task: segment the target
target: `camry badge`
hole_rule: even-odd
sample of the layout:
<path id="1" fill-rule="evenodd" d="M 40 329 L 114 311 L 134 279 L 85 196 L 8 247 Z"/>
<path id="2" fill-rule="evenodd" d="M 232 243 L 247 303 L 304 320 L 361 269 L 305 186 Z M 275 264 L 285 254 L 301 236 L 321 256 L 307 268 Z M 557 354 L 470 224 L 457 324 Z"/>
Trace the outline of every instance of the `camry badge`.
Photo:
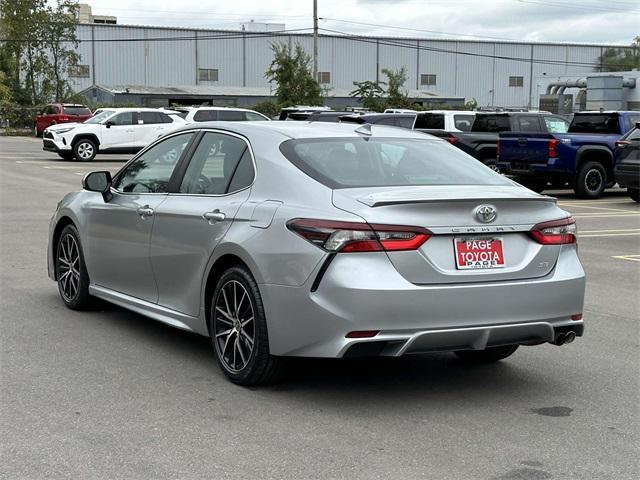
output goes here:
<path id="1" fill-rule="evenodd" d="M 474 212 L 476 217 L 480 222 L 485 223 L 490 223 L 494 221 L 497 217 L 497 211 L 495 207 L 491 205 L 481 205 L 476 208 Z"/>

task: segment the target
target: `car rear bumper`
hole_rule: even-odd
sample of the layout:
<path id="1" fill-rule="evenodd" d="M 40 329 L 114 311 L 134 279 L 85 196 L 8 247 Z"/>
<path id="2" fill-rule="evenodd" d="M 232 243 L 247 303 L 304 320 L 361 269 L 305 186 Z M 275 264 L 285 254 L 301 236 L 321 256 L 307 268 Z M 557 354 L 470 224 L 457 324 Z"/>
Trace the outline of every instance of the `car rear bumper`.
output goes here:
<path id="1" fill-rule="evenodd" d="M 615 181 L 621 185 L 628 187 L 635 188 L 640 188 L 640 163 L 621 163 L 616 165 L 614 169 L 614 177 Z"/>
<path id="2" fill-rule="evenodd" d="M 340 357 L 370 348 L 370 354 L 399 356 L 408 353 L 470 349 L 482 349 L 488 346 L 511 344 L 532 344 L 553 341 L 555 333 L 563 329 L 572 328 L 578 337 L 582 334 L 583 322 L 571 320 L 571 316 L 582 313 L 585 284 L 584 272 L 578 260 L 575 245 L 563 246 L 555 268 L 546 276 L 530 280 L 430 285 L 415 285 L 404 279 L 392 266 L 385 254 L 368 253 L 349 255 L 338 255 L 327 269 L 316 291 L 311 293 L 311 285 L 317 272 L 301 287 L 266 284 L 260 285 L 267 316 L 271 354 L 278 355 L 324 357 Z M 347 333 L 366 330 L 379 331 L 373 338 L 346 338 Z"/>
<path id="3" fill-rule="evenodd" d="M 511 175 L 516 175 L 520 176 L 525 175 L 533 175 L 531 176 L 550 174 L 570 174 L 565 165 L 561 162 L 559 158 L 549 158 L 546 163 L 537 163 L 521 161 L 502 161 L 498 160 L 497 165 L 498 169 L 503 173 Z"/>

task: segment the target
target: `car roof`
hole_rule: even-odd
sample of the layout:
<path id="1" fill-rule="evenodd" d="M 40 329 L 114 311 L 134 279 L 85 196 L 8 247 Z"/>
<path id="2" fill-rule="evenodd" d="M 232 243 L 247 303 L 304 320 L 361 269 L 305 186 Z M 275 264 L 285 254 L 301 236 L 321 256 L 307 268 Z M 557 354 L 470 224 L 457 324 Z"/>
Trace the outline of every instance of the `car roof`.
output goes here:
<path id="1" fill-rule="evenodd" d="M 369 136 L 362 133 L 362 129 L 370 128 L 372 137 L 412 138 L 442 141 L 434 137 L 407 129 L 395 127 L 378 125 L 365 126 L 361 124 L 349 123 L 324 123 L 301 121 L 290 122 L 280 121 L 269 122 L 257 121 L 249 122 L 202 122 L 196 125 L 192 124 L 179 130 L 221 129 L 247 136 L 254 134 L 263 134 L 269 132 L 280 135 L 285 138 L 294 139 L 321 138 Z"/>
<path id="2" fill-rule="evenodd" d="M 457 110 L 428 110 L 426 111 L 418 112 L 419 114 L 422 113 L 429 113 L 446 114 L 450 113 L 451 114 L 470 114 L 474 115 L 478 113 L 480 113 L 475 111 Z"/>
<path id="3" fill-rule="evenodd" d="M 229 107 L 209 106 L 201 106 L 197 107 L 175 107 L 178 109 L 193 111 L 200 110 L 211 110 L 232 111 L 245 111 L 254 112 L 254 110 L 244 108 L 236 107 Z"/>

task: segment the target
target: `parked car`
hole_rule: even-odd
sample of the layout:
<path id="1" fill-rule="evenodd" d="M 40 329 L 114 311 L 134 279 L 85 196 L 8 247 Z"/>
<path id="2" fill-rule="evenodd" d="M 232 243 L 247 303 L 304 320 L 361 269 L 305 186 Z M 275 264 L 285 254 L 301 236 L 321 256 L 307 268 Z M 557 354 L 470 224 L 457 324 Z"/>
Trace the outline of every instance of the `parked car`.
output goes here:
<path id="1" fill-rule="evenodd" d="M 397 126 L 403 128 L 408 128 L 448 139 L 454 133 L 469 131 L 474 120 L 475 112 L 469 111 L 455 111 L 439 110 L 419 112 L 411 111 L 390 111 L 394 109 L 388 109 L 382 114 L 369 114 L 361 115 L 345 114 L 340 117 L 341 121 L 355 123 L 364 123 Z"/>
<path id="2" fill-rule="evenodd" d="M 102 111 L 99 115 L 92 117 L 83 123 L 74 123 L 52 126 L 46 129 L 43 136 L 43 150 L 55 152 L 64 159 L 69 160 L 74 159 L 82 161 L 91 161 L 97 153 L 134 153 L 145 147 L 159 137 L 185 124 L 184 120 L 177 115 L 165 113 L 156 109 L 148 108 L 114 108 Z"/>
<path id="3" fill-rule="evenodd" d="M 307 120 L 308 116 L 315 112 L 328 112 L 333 110 L 329 107 L 323 106 L 293 106 L 281 109 L 278 120 Z"/>
<path id="4" fill-rule="evenodd" d="M 52 125 L 67 123 L 81 123 L 93 116 L 91 110 L 86 106 L 78 104 L 68 104 L 56 103 L 47 105 L 34 119 L 34 130 L 37 137 L 41 137 L 45 129 Z"/>
<path id="5" fill-rule="evenodd" d="M 563 117 L 546 112 L 500 112 L 484 113 L 478 112 L 473 121 L 471 128 L 468 132 L 451 132 L 446 139 L 451 143 L 491 168 L 500 171 L 497 161 L 499 133 L 507 132 L 523 132 L 518 135 L 522 135 L 531 133 L 566 132 L 570 122 Z"/>
<path id="6" fill-rule="evenodd" d="M 412 109 L 392 108 L 387 108 L 389 109 L 385 109 L 383 113 L 401 113 L 399 114 L 408 113 L 417 113 L 417 111 Z"/>
<path id="7" fill-rule="evenodd" d="M 339 117 L 341 123 L 349 123 L 364 124 L 394 126 L 408 129 L 412 129 L 415 122 L 416 117 L 415 113 L 368 113 L 363 115 L 355 114 L 347 114 Z"/>
<path id="8" fill-rule="evenodd" d="M 537 191 L 542 191 L 548 183 L 557 184 L 569 183 L 580 198 L 599 198 L 606 187 L 614 185 L 614 151 L 617 141 L 640 120 L 640 112 L 636 111 L 609 112 L 583 112 L 575 113 L 566 133 L 557 130 L 547 133 L 524 132 L 514 133 L 500 132 L 500 156 L 498 167 L 506 173 L 515 176 L 529 187 Z"/>
<path id="9" fill-rule="evenodd" d="M 268 117 L 258 112 L 251 110 L 239 108 L 217 107 L 176 107 L 172 110 L 178 111 L 180 115 L 187 123 L 215 121 L 270 121 Z"/>
<path id="10" fill-rule="evenodd" d="M 48 270 L 66 306 L 79 311 L 98 297 L 179 328 L 210 337 L 220 368 L 234 382 L 247 385 L 274 381 L 291 356 L 337 358 L 368 355 L 396 356 L 435 351 L 454 351 L 466 361 L 498 361 L 514 353 L 519 345 L 564 344 L 582 335 L 585 277 L 577 255 L 575 221 L 550 198 L 531 192 L 439 139 L 405 129 L 347 124 L 294 122 L 193 123 L 156 141 L 126 164 L 112 179 L 109 171 L 93 172 L 83 179 L 83 190 L 64 196 L 50 223 Z"/>
<path id="11" fill-rule="evenodd" d="M 636 127 L 623 136 L 620 140 L 616 141 L 614 175 L 614 179 L 621 187 L 626 187 L 629 195 L 635 202 L 640 202 L 640 123 L 636 123 Z"/>

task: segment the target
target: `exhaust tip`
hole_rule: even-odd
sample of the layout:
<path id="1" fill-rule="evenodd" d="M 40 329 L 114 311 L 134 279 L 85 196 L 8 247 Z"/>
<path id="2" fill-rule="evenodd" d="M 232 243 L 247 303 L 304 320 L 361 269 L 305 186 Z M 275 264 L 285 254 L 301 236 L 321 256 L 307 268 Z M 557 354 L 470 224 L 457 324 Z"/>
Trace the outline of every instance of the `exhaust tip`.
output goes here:
<path id="1" fill-rule="evenodd" d="M 566 334 L 564 333 L 559 333 L 556 337 L 553 343 L 555 345 L 560 346 L 564 344 L 566 340 Z"/>
<path id="2" fill-rule="evenodd" d="M 568 332 L 567 332 L 564 339 L 564 343 L 568 344 L 574 341 L 576 337 L 576 335 L 574 331 L 570 331 Z"/>

